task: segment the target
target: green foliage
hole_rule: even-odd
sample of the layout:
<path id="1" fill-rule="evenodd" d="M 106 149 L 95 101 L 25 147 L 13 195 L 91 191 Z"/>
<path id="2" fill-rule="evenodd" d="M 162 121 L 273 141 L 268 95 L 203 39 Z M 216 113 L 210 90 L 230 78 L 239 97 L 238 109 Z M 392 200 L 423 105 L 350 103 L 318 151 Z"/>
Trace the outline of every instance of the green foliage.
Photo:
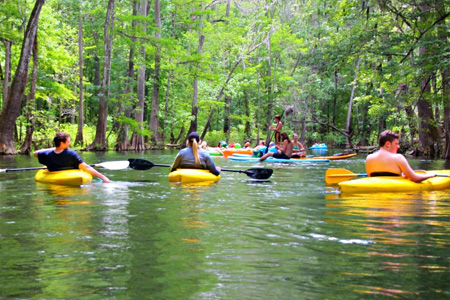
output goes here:
<path id="1" fill-rule="evenodd" d="M 267 131 L 266 124 L 286 107 L 295 107 L 294 120 L 298 123 L 306 118 L 309 127 L 307 141 L 341 145 L 346 142 L 344 135 L 321 123 L 345 130 L 351 92 L 355 88 L 351 117 L 351 134 L 356 144 L 360 140 L 375 141 L 380 120 L 386 123 L 386 127 L 409 130 L 405 107 L 412 107 L 417 116 L 417 99 L 427 99 L 435 111 L 441 112 L 435 119 L 443 119 L 442 113 L 447 97 L 442 72 L 450 67 L 448 35 L 445 23 L 436 21 L 443 8 L 439 2 L 426 1 L 420 4 L 404 1 L 384 3 L 352 1 L 309 1 L 300 4 L 295 1 L 271 1 L 271 13 L 267 12 L 268 1 L 242 2 L 231 7 L 230 16 L 225 18 L 226 3 L 220 1 L 210 5 L 200 1 L 161 1 L 161 39 L 157 39 L 153 5 L 146 16 L 132 16 L 133 0 L 116 1 L 110 88 L 107 92 L 109 103 L 108 129 L 114 128 L 107 143 L 111 146 L 120 126 L 127 125 L 131 131 L 147 137 L 153 136 L 149 126 L 154 83 L 159 87 L 160 130 L 167 140 L 189 126 L 192 119 L 193 81 L 198 81 L 198 130 L 202 131 L 213 110 L 211 129 L 205 136 L 210 145 L 226 139 L 227 134 L 223 133 L 224 118 L 231 119 L 230 139 L 241 143 L 246 139 L 245 124 L 250 123 L 250 136 L 256 137 L 258 124 L 263 137 Z M 100 87 L 103 79 L 104 47 L 104 26 L 107 1 L 48 0 L 42 12 L 38 33 L 39 61 L 36 100 L 36 139 L 42 139 L 65 126 L 75 138 L 77 126 L 69 124 L 68 110 L 78 119 L 79 96 L 78 17 L 82 16 L 83 28 L 85 144 L 92 142 L 99 111 Z M 32 2 L 4 0 L 0 9 L 0 39 L 13 41 L 12 55 L 13 73 L 19 57 L 23 28 Z M 137 100 L 137 69 L 144 64 L 146 69 L 144 122 L 140 124 L 135 120 Z M 160 72 L 159 81 L 155 81 L 155 57 L 159 52 Z M 225 98 L 231 99 L 231 115 L 225 116 Z M 431 92 L 423 89 L 424 79 L 431 77 Z M 204 39 L 202 53 L 197 52 L 201 35 Z M 0 61 L 5 61 L 4 49 L 0 48 Z M 24 126 L 29 122 L 22 117 L 17 121 Z M 293 130 L 286 125 L 283 129 L 291 135 Z M 356 63 L 360 58 L 361 62 L 357 71 Z M 431 126 L 441 124 L 430 121 Z"/>

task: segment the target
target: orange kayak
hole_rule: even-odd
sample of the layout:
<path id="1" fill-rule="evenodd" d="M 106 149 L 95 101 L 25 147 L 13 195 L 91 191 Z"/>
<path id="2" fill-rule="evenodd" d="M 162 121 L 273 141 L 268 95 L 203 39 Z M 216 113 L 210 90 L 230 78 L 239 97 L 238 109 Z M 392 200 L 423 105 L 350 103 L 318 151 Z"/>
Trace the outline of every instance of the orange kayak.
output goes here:
<path id="1" fill-rule="evenodd" d="M 225 149 L 223 152 L 223 156 L 226 158 L 233 155 L 234 154 L 246 154 L 251 155 L 253 154 L 253 150 L 247 149 Z"/>
<path id="2" fill-rule="evenodd" d="M 317 157 L 315 158 L 319 158 L 323 159 L 326 158 L 330 160 L 336 160 L 345 159 L 353 157 L 357 155 L 357 153 L 353 153 L 351 154 L 347 154 L 332 156 Z"/>

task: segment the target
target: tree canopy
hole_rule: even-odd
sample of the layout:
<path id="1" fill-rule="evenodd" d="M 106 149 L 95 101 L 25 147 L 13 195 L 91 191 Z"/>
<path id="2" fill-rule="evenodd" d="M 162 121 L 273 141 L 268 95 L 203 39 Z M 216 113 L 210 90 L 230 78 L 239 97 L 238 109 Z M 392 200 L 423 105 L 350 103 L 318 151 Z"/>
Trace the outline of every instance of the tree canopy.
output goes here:
<path id="1" fill-rule="evenodd" d="M 190 131 L 197 130 L 209 144 L 217 144 L 218 140 L 256 141 L 265 136 L 274 115 L 284 113 L 285 128 L 288 133 L 299 132 L 306 143 L 326 142 L 332 146 L 361 146 L 375 144 L 380 130 L 391 129 L 401 133 L 401 141 L 420 155 L 450 158 L 450 70 L 448 17 L 450 13 L 450 2 L 445 0 L 412 2 L 408 1 L 368 1 L 338 0 L 304 1 L 282 0 L 248 1 L 232 0 L 193 1 L 167 0 L 134 0 L 114 1 L 50 0 L 45 1 L 3 0 L 0 9 L 0 71 L 2 116 L 13 116 L 9 124 L 0 119 L 0 153 L 7 154 L 22 153 L 29 153 L 30 149 L 48 146 L 50 136 L 56 131 L 64 130 L 77 136 L 78 146 L 90 149 L 142 150 L 172 144 L 182 144 Z M 24 93 L 20 94 L 12 87 L 19 77 L 25 82 Z M 26 39 L 34 33 L 27 29 L 36 24 L 35 42 Z M 24 70 L 27 78 L 19 67 L 24 59 L 30 61 Z M 43 4 L 39 15 L 32 15 L 39 3 Z M 11 106 L 17 106 L 18 115 L 11 115 Z M 36 44 L 24 52 L 25 44 Z"/>

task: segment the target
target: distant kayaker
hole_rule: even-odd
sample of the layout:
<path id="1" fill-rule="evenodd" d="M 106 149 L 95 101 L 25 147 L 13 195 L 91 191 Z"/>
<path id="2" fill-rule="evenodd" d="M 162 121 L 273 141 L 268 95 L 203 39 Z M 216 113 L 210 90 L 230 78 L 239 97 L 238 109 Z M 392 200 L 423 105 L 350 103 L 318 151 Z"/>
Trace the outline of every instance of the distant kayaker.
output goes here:
<path id="1" fill-rule="evenodd" d="M 198 148 L 198 143 L 200 139 L 197 132 L 191 132 L 188 137 L 187 143 L 187 147 L 181 150 L 180 151 L 175 159 L 174 163 L 171 167 L 170 172 L 176 171 L 178 168 L 197 169 L 206 169 L 210 171 L 213 175 L 219 175 L 221 170 L 220 167 L 216 167 L 213 161 L 208 152 L 204 151 Z"/>
<path id="2" fill-rule="evenodd" d="M 270 127 L 269 125 L 269 130 L 273 130 L 275 134 L 275 137 L 274 137 L 276 145 L 279 146 L 280 146 L 282 141 L 281 134 L 282 127 L 283 123 L 281 121 L 281 117 L 280 115 L 276 115 L 275 114 L 274 119 L 276 123 L 275 127 L 271 125 Z"/>
<path id="3" fill-rule="evenodd" d="M 284 132 L 280 134 L 283 142 L 283 146 L 282 147 L 278 146 L 276 146 L 277 150 L 277 152 L 270 152 L 270 151 L 260 158 L 259 161 L 263 161 L 270 156 L 271 156 L 278 159 L 290 159 L 292 155 L 293 151 L 293 143 L 289 138 L 287 133 L 285 132 Z"/>
<path id="4" fill-rule="evenodd" d="M 70 137 L 67 133 L 63 132 L 57 132 L 53 140 L 55 147 L 51 148 L 41 149 L 34 152 L 34 156 L 37 157 L 40 163 L 47 166 L 47 167 L 50 172 L 70 169 L 80 169 L 92 175 L 101 179 L 105 183 L 111 182 L 108 178 L 87 164 L 83 162 L 83 161 L 76 151 L 69 149 L 71 142 Z"/>
<path id="5" fill-rule="evenodd" d="M 293 133 L 293 151 L 292 158 L 295 158 L 306 157 L 305 147 L 301 144 L 299 140 L 299 136 L 297 133 Z"/>
<path id="6" fill-rule="evenodd" d="M 206 141 L 202 141 L 201 144 L 201 149 L 207 151 L 209 150 L 209 148 Z"/>
<path id="7" fill-rule="evenodd" d="M 407 160 L 402 154 L 398 154 L 397 152 L 400 147 L 399 140 L 399 134 L 389 130 L 384 130 L 379 137 L 379 143 L 380 149 L 374 153 L 367 156 L 365 165 L 367 174 L 372 177 L 377 176 L 402 176 L 402 172 L 406 178 L 414 182 L 420 182 L 429 178 L 437 176 L 435 172 L 429 172 L 425 174 L 421 174 L 417 173 L 412 169 Z"/>

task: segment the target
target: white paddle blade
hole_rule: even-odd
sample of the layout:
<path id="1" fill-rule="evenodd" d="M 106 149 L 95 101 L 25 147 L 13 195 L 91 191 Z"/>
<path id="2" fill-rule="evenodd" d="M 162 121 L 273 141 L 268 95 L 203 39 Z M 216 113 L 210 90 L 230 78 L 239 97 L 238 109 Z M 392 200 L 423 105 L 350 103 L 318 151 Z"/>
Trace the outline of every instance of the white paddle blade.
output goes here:
<path id="1" fill-rule="evenodd" d="M 119 170 L 128 168 L 130 163 L 128 162 L 130 161 L 113 161 L 111 162 L 105 162 L 98 164 L 94 165 L 97 167 L 102 167 L 106 169 L 113 170 Z"/>

